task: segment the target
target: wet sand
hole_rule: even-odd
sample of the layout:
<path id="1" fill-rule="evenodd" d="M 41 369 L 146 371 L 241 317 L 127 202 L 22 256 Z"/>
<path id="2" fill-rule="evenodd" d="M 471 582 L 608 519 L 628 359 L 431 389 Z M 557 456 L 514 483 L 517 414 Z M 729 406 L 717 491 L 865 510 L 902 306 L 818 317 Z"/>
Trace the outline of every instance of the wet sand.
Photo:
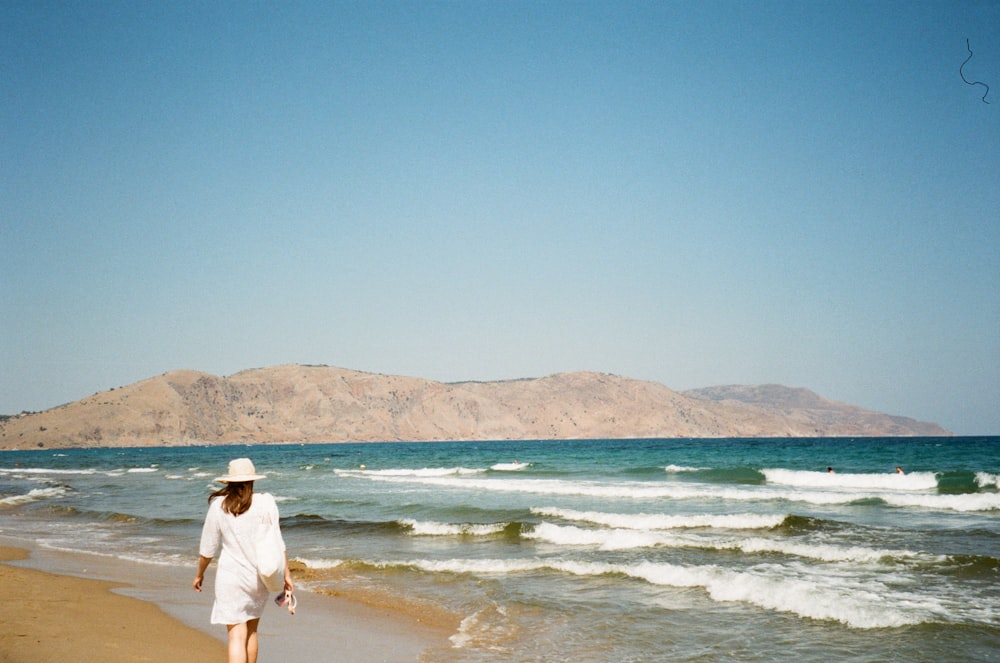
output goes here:
<path id="1" fill-rule="evenodd" d="M 34 663 L 41 660 L 172 663 L 225 662 L 225 627 L 209 624 L 214 578 L 214 563 L 206 577 L 205 591 L 197 594 L 189 587 L 195 568 L 168 568 L 40 549 L 26 550 L 24 545 L 13 541 L 17 547 L 0 547 L 0 584 L 4 589 L 0 604 L 0 663 Z M 336 660 L 343 663 L 413 663 L 423 660 L 438 660 L 449 648 L 450 629 L 383 606 L 364 605 L 341 597 L 319 595 L 302 588 L 296 591 L 299 603 L 295 616 L 272 604 L 267 607 L 260 624 L 260 652 L 258 663 L 315 661 L 319 652 L 336 653 Z"/>

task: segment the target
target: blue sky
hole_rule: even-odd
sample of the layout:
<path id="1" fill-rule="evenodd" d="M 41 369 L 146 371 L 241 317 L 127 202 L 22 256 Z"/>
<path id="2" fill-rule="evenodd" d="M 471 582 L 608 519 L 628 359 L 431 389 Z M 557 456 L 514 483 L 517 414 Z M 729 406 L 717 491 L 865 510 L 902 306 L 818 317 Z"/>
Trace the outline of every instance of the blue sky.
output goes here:
<path id="1" fill-rule="evenodd" d="M 835 400 L 938 423 L 960 434 L 1000 434 L 1000 2 L 259 2 L 6 2 L 0 8 L 0 413 L 43 409 L 181 367 L 219 374 L 284 363 L 311 363 L 448 381 L 509 379 L 588 369 L 659 382 L 678 390 L 725 384 L 777 383 L 806 387 Z"/>

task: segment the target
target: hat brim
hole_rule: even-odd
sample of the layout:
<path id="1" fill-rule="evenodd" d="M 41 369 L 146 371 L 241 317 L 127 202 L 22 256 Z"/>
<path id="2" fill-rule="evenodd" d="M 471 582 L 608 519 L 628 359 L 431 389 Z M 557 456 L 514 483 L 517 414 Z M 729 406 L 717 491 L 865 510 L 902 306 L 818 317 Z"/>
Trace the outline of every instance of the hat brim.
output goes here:
<path id="1" fill-rule="evenodd" d="M 228 475 L 216 478 L 215 482 L 227 483 L 244 482 L 265 479 L 267 475 L 255 474 L 248 474 L 246 475 Z"/>

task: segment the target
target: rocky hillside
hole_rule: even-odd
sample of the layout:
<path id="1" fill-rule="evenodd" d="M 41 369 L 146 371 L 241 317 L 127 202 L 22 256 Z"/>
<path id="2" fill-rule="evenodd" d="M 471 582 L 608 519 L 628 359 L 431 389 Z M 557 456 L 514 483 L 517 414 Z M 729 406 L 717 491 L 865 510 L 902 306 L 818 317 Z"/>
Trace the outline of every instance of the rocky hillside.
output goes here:
<path id="1" fill-rule="evenodd" d="M 804 426 L 814 426 L 818 431 L 848 425 L 857 432 L 847 433 L 853 436 L 930 436 L 951 435 L 948 431 L 933 423 L 922 422 L 906 417 L 889 415 L 826 399 L 807 389 L 793 388 L 773 384 L 752 386 L 727 386 L 713 387 L 682 392 L 685 396 L 720 403 L 737 403 L 769 413 L 778 415 Z M 818 436 L 840 436 L 840 433 L 817 433 Z"/>
<path id="2" fill-rule="evenodd" d="M 719 387 L 678 393 L 660 384 L 599 373 L 572 373 L 512 381 L 445 383 L 415 378 L 372 374 L 325 366 L 289 365 L 244 371 L 226 378 L 194 371 L 174 371 L 42 412 L 18 415 L 0 421 L 0 449 L 149 446 L 245 442 L 305 442 L 702 437 L 875 436 L 949 435 L 941 426 L 883 414 L 824 399 L 810 391 L 779 386 Z"/>

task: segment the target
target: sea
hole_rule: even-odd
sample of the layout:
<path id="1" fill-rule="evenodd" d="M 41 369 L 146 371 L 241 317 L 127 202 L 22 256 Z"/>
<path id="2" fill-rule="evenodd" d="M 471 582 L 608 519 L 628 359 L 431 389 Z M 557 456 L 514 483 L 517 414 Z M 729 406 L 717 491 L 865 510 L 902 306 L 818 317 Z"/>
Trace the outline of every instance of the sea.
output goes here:
<path id="1" fill-rule="evenodd" d="M 452 630 L 447 646 L 425 652 L 421 660 L 435 662 L 826 661 L 1000 661 L 1000 436 L 943 438 L 707 439 L 371 443 L 13 451 L 0 453 L 0 534 L 42 548 L 129 561 L 138 565 L 194 567 L 207 496 L 232 457 L 249 457 L 266 476 L 255 488 L 277 497 L 283 534 L 306 589 L 436 616 Z"/>

